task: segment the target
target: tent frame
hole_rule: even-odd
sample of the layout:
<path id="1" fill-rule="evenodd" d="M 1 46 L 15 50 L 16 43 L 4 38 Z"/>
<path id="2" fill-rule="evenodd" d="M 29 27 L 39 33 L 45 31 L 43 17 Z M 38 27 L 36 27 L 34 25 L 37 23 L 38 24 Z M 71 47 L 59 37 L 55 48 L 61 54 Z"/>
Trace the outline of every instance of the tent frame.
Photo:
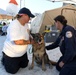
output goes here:
<path id="1" fill-rule="evenodd" d="M 63 10 L 65 9 L 68 10 L 72 10 L 76 11 L 76 9 L 66 8 L 63 8 L 61 11 L 61 16 L 63 14 Z"/>

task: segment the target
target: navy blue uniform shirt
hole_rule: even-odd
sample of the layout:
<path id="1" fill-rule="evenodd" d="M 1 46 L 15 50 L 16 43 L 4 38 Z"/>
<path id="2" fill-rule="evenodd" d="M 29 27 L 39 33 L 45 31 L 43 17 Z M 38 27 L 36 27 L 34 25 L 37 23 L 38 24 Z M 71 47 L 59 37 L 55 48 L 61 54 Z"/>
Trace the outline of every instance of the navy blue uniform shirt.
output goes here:
<path id="1" fill-rule="evenodd" d="M 62 30 L 56 41 L 52 44 L 49 45 L 45 47 L 47 50 L 53 49 L 59 47 L 60 47 L 60 50 L 62 54 L 63 59 L 61 60 L 65 63 L 66 63 L 70 62 L 74 60 L 76 56 L 76 49 L 75 45 L 76 47 L 75 41 L 75 37 L 76 39 L 75 34 L 75 29 L 72 27 L 68 25 L 65 25 Z"/>

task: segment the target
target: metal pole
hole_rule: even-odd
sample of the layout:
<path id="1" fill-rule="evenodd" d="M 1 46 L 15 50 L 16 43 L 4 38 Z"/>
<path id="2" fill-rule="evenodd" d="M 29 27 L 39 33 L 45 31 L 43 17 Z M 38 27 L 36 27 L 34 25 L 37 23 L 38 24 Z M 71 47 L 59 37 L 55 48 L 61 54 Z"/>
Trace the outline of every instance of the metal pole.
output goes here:
<path id="1" fill-rule="evenodd" d="M 25 0 L 24 1 L 24 8 L 25 6 Z"/>
<path id="2" fill-rule="evenodd" d="M 20 0 L 20 10 L 21 8 L 21 1 L 23 0 Z"/>

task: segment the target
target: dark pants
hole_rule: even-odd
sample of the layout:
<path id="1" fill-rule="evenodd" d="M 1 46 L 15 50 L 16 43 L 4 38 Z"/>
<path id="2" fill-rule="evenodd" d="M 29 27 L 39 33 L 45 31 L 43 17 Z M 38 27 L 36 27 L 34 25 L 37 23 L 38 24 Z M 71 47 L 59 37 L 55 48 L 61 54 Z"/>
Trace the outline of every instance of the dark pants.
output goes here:
<path id="1" fill-rule="evenodd" d="M 28 62 L 29 62 L 27 55 L 27 53 L 26 53 L 21 57 L 9 57 L 3 53 L 3 55 L 2 62 L 5 68 L 5 69 L 8 73 L 15 74 L 19 69 L 20 68 L 24 68 L 28 66 Z"/>
<path id="2" fill-rule="evenodd" d="M 58 62 L 56 66 L 56 69 L 61 72 L 60 73 L 59 75 L 76 75 L 76 60 L 73 61 L 68 63 L 69 64 L 65 64 L 62 68 L 58 66 L 60 65 L 58 64 L 62 61 L 62 57 L 61 57 Z"/>
<path id="3" fill-rule="evenodd" d="M 2 36 L 7 35 L 7 32 L 4 32 L 0 35 Z"/>

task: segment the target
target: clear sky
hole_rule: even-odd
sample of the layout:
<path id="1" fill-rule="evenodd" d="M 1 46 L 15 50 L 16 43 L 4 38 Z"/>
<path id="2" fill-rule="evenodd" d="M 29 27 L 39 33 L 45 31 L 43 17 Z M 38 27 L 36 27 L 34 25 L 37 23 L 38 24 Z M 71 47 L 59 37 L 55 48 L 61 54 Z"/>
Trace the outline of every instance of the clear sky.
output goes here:
<path id="1" fill-rule="evenodd" d="M 54 3 L 46 0 L 21 0 L 21 7 L 25 7 L 24 6 L 28 8 L 34 13 L 42 13 L 46 10 L 48 10 L 60 7 L 62 6 L 62 2 L 56 2 Z M 1 0 L 0 3 L 0 8 L 4 9 L 5 11 L 8 5 L 10 0 Z M 18 4 L 18 5 L 20 9 L 20 0 L 16 0 Z M 23 2 L 25 1 L 25 3 Z"/>

